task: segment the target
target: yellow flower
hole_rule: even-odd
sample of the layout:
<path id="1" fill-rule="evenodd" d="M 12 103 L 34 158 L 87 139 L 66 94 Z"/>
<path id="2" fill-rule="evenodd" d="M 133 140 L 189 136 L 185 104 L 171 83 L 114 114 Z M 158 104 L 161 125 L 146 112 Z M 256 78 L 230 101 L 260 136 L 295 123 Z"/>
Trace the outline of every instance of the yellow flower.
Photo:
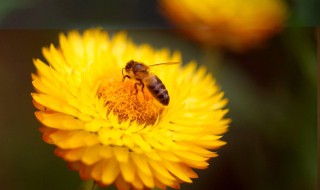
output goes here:
<path id="1" fill-rule="evenodd" d="M 112 37 L 102 30 L 98 29 L 89 29 L 80 34 L 75 30 L 66 35 L 60 34 L 60 48 L 52 45 L 48 48 L 43 48 L 43 52 L 48 64 L 38 59 L 33 60 L 38 72 L 32 75 L 34 88 L 36 92 L 32 94 L 34 106 L 39 110 L 34 113 L 42 125 L 40 130 L 43 134 L 44 141 L 56 146 L 55 154 L 69 163 L 70 168 L 78 171 L 83 180 L 92 179 L 101 186 L 107 186 L 115 184 L 117 188 L 123 190 L 132 189 L 157 188 L 164 189 L 168 186 L 179 189 L 179 184 L 185 182 L 191 183 L 197 175 L 192 169 L 205 169 L 208 165 L 208 159 L 218 155 L 214 150 L 225 144 L 220 138 L 227 130 L 229 119 L 224 119 L 226 101 L 211 75 L 207 73 L 204 67 L 197 69 L 194 61 L 183 67 L 179 64 L 154 67 L 153 73 L 161 79 L 169 93 L 170 99 L 169 105 L 165 106 L 158 102 L 146 88 L 142 91 L 141 85 L 134 85 L 138 82 L 131 78 L 123 80 L 122 70 L 128 61 L 133 60 L 147 64 L 170 62 L 181 62 L 181 56 L 179 52 L 170 53 L 168 49 L 155 50 L 147 44 L 136 45 L 128 39 L 124 33 L 119 33 Z"/>
<path id="2" fill-rule="evenodd" d="M 159 0 L 164 15 L 175 25 L 181 29 L 181 31 L 188 35 L 193 39 L 205 45 L 210 45 L 228 48 L 235 51 L 241 51 L 258 46 L 262 42 L 267 39 L 280 30 L 286 17 L 287 9 L 282 0 L 248 0 L 244 1 L 240 0 L 204 0 L 200 2 L 196 0 Z"/>

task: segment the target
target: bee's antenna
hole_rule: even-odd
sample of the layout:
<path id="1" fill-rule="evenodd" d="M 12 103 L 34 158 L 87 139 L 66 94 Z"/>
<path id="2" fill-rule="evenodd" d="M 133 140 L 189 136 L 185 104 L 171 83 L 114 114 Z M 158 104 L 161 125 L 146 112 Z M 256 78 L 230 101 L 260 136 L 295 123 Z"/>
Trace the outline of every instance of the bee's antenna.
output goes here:
<path id="1" fill-rule="evenodd" d="M 149 65 L 148 66 L 152 67 L 164 65 L 170 65 L 179 64 L 182 62 L 162 62 L 164 63 L 160 63 Z"/>

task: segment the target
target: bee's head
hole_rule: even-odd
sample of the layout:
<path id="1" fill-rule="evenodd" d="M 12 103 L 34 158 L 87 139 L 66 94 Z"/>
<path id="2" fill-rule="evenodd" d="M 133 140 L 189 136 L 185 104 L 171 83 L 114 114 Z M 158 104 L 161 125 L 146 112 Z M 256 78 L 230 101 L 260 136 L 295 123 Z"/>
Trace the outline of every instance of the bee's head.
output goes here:
<path id="1" fill-rule="evenodd" d="M 132 60 L 128 62 L 125 67 L 125 70 L 128 74 L 134 65 L 135 63 L 135 61 Z"/>
<path id="2" fill-rule="evenodd" d="M 136 62 L 132 60 L 130 61 L 126 64 L 125 68 L 122 69 L 122 75 L 124 76 L 125 75 L 124 72 L 124 70 L 127 75 L 128 76 L 132 76 L 133 74 L 132 70 Z"/>

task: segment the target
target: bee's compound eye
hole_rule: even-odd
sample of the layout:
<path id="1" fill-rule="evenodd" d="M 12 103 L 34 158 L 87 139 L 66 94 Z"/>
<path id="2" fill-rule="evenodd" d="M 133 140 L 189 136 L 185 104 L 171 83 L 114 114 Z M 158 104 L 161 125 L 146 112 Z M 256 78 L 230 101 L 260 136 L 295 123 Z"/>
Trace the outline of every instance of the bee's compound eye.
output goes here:
<path id="1" fill-rule="evenodd" d="M 128 69 L 132 68 L 133 64 L 134 66 L 134 60 L 133 62 L 132 60 L 128 62 L 125 68 L 126 70 L 130 70 Z"/>

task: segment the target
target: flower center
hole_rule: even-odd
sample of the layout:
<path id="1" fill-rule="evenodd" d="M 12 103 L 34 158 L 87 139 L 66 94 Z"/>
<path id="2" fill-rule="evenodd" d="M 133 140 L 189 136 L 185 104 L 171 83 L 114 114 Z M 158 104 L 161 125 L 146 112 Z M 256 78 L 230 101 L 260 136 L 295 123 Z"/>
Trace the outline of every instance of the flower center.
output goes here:
<path id="1" fill-rule="evenodd" d="M 139 124 L 143 124 L 150 125 L 154 124 L 161 115 L 162 111 L 163 113 L 164 106 L 159 103 L 152 95 L 149 91 L 146 86 L 144 88 L 142 92 L 142 85 L 135 85 L 139 82 L 131 79 L 125 79 L 123 82 L 122 79 L 116 78 L 112 78 L 110 79 L 106 79 L 101 82 L 98 92 L 98 97 L 102 99 L 104 103 L 107 108 L 107 116 L 112 112 L 119 117 L 119 122 L 123 122 L 130 119 L 130 122 L 135 121 Z"/>

